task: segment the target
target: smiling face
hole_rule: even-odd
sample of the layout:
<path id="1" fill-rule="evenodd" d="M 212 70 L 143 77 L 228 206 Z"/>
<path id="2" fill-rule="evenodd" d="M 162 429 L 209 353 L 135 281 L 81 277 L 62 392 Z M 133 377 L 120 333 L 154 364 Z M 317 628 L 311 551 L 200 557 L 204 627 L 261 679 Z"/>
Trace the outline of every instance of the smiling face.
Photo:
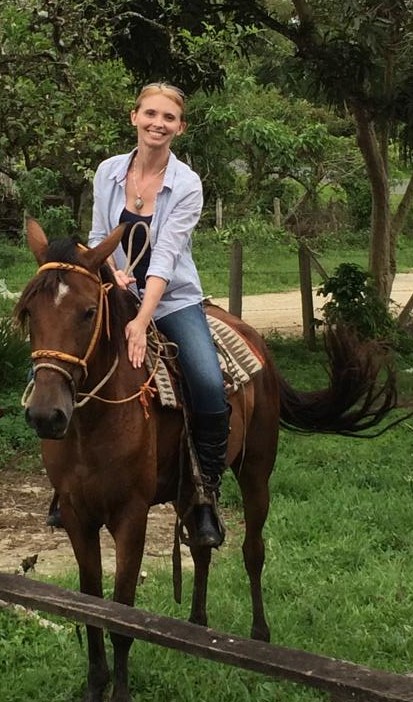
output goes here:
<path id="1" fill-rule="evenodd" d="M 171 98 L 160 92 L 157 94 L 148 95 L 142 98 L 138 107 L 131 112 L 131 122 L 137 128 L 138 142 L 139 146 L 145 145 L 150 148 L 165 148 L 169 149 L 170 144 L 175 136 L 180 134 L 184 131 L 185 123 L 182 118 L 182 111 L 179 105 Z"/>

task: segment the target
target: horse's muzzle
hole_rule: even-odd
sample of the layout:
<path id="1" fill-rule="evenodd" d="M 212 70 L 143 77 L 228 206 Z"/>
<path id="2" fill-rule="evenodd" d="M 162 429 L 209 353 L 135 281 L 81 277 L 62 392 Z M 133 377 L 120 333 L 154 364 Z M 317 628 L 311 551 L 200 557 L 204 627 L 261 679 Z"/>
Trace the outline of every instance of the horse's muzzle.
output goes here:
<path id="1" fill-rule="evenodd" d="M 38 410 L 32 406 L 28 406 L 25 412 L 25 419 L 28 424 L 37 434 L 40 439 L 63 439 L 66 433 L 71 417 L 63 410 L 59 408 L 52 408 L 45 411 Z"/>

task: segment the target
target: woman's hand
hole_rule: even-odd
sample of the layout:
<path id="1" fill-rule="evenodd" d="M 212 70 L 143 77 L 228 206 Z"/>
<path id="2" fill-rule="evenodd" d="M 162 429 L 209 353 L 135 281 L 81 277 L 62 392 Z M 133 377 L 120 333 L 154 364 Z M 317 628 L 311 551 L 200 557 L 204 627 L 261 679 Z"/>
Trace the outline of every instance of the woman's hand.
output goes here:
<path id="1" fill-rule="evenodd" d="M 125 290 L 127 289 L 127 288 L 130 284 L 135 282 L 135 278 L 133 276 L 129 276 L 123 271 L 119 269 L 120 270 L 114 270 L 113 273 L 117 283 L 119 287 L 120 287 Z"/>
<path id="2" fill-rule="evenodd" d="M 128 357 L 134 368 L 140 368 L 144 361 L 147 343 L 146 332 L 158 304 L 165 290 L 167 284 L 164 279 L 154 276 L 148 276 L 146 283 L 146 288 L 144 293 L 143 300 L 136 317 L 125 326 L 125 334 L 128 344 Z"/>
<path id="3" fill-rule="evenodd" d="M 125 330 L 125 334 L 128 344 L 128 358 L 134 368 L 140 368 L 144 361 L 147 343 L 146 332 L 146 326 L 137 316 L 126 325 Z"/>

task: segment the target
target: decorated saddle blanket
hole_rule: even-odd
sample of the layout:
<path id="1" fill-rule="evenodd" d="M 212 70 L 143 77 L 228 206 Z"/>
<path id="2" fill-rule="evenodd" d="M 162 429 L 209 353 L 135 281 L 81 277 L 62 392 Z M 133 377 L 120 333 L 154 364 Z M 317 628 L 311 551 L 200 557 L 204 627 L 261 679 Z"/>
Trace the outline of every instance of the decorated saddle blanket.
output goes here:
<path id="1" fill-rule="evenodd" d="M 228 395 L 234 393 L 243 385 L 250 381 L 253 376 L 263 367 L 263 362 L 259 355 L 258 350 L 255 352 L 246 341 L 244 337 L 228 324 L 207 313 L 209 308 L 206 308 L 207 319 L 217 352 L 223 376 L 223 381 Z M 146 363 L 149 372 L 154 374 L 154 381 L 162 407 L 178 408 L 182 406 L 180 389 L 178 365 L 176 361 L 176 347 L 165 339 L 165 337 L 157 332 L 148 336 L 148 347 Z"/>

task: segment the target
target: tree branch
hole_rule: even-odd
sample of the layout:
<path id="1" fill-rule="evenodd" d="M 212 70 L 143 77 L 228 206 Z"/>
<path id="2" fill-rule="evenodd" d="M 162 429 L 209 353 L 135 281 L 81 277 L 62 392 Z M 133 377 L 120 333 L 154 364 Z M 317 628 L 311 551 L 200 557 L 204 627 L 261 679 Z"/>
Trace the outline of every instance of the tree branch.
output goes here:
<path id="1" fill-rule="evenodd" d="M 294 6 L 297 12 L 298 17 L 301 25 L 314 25 L 313 13 L 311 8 L 308 4 L 306 0 L 292 0 Z"/>
<path id="2" fill-rule="evenodd" d="M 395 240 L 400 233 L 412 204 L 413 202 L 413 173 L 410 177 L 407 187 L 392 219 L 391 233 L 392 239 Z"/>

